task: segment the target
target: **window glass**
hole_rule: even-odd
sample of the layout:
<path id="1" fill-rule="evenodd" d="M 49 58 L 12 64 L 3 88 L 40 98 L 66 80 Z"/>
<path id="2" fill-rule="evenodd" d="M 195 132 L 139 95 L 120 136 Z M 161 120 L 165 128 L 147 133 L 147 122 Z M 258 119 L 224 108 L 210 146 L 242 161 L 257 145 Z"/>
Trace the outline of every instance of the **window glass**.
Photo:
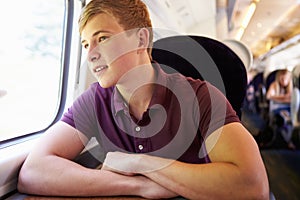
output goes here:
<path id="1" fill-rule="evenodd" d="M 16 0 L 14 1 L 5 1 L 1 2 L 0 13 L 0 22 L 1 26 L 0 37 L 0 118 L 0 141 L 5 140 L 44 129 L 54 120 L 58 109 L 58 104 L 60 97 L 60 81 L 62 67 L 61 62 L 64 15 L 64 8 L 65 4 L 63 0 L 52 0 L 48 2 L 39 0 Z"/>

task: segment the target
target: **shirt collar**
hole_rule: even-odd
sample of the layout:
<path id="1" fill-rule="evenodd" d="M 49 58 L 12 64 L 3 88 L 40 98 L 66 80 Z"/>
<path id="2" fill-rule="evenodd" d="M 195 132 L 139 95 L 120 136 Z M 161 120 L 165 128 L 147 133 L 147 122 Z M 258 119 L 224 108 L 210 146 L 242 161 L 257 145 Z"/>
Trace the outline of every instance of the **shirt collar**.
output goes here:
<path id="1" fill-rule="evenodd" d="M 113 94 L 113 99 L 112 106 L 113 114 L 115 115 L 119 112 L 123 110 L 127 110 L 128 112 L 128 105 L 124 100 L 122 96 L 116 87 L 115 88 Z"/>
<path id="2" fill-rule="evenodd" d="M 149 108 L 150 106 L 152 110 L 153 109 L 161 108 L 161 105 L 165 106 L 166 99 L 165 99 L 167 88 L 167 77 L 168 75 L 161 69 L 160 65 L 156 62 L 155 62 L 151 64 L 155 70 L 156 74 L 156 83 L 151 101 L 150 100 Z M 112 111 L 113 110 L 113 115 L 117 115 L 118 112 L 123 111 L 128 111 L 128 105 L 124 100 L 122 96 L 116 87 L 113 93 Z"/>

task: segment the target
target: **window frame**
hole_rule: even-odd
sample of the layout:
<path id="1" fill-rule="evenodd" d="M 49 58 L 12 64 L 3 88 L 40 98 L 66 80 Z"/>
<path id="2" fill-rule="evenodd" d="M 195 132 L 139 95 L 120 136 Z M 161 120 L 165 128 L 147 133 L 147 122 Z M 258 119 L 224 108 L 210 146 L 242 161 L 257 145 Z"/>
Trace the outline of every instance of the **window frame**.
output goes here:
<path id="1" fill-rule="evenodd" d="M 61 60 L 62 66 L 60 94 L 61 94 L 58 101 L 57 113 L 55 118 L 49 126 L 42 130 L 22 136 L 6 140 L 0 141 L 0 155 L 6 155 L 6 157 L 1 157 L 0 162 L 0 199 L 22 198 L 23 196 L 17 190 L 17 183 L 19 170 L 31 149 L 38 140 L 38 139 L 51 125 L 60 120 L 60 119 L 68 105 L 68 103 L 73 102 L 74 84 L 76 85 L 77 75 L 81 65 L 81 55 L 82 49 L 80 39 L 77 34 L 74 34 L 76 26 L 73 25 L 78 22 L 77 21 L 74 16 L 78 11 L 78 6 L 81 10 L 85 4 L 86 0 L 64 0 L 65 4 L 65 8 L 63 28 L 63 42 L 61 54 L 62 54 Z M 76 77 L 74 76 L 76 71 Z"/>
<path id="2" fill-rule="evenodd" d="M 60 82 L 61 80 L 59 91 L 59 98 L 57 102 L 57 106 L 56 115 L 52 122 L 50 122 L 48 126 L 41 130 L 19 136 L 12 138 L 6 140 L 0 141 L 0 150 L 4 148 L 36 138 L 37 137 L 52 125 L 58 121 L 61 117 L 64 111 L 67 95 L 68 82 L 69 78 L 68 79 L 69 74 L 70 62 L 71 48 L 73 27 L 74 11 L 74 0 L 64 0 L 65 5 L 64 8 L 64 16 L 62 41 L 61 54 L 61 67 Z"/>

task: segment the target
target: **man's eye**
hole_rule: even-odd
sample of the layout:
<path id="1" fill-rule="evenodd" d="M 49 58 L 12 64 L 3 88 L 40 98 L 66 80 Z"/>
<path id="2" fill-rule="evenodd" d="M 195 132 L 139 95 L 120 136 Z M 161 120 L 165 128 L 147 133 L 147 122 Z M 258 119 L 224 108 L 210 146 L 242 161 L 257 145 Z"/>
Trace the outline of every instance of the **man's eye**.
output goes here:
<path id="1" fill-rule="evenodd" d="M 84 44 L 83 46 L 86 50 L 87 49 L 89 45 L 88 44 Z"/>
<path id="2" fill-rule="evenodd" d="M 105 36 L 101 36 L 100 38 L 99 36 L 98 42 L 101 42 L 107 39 L 109 37 Z"/>

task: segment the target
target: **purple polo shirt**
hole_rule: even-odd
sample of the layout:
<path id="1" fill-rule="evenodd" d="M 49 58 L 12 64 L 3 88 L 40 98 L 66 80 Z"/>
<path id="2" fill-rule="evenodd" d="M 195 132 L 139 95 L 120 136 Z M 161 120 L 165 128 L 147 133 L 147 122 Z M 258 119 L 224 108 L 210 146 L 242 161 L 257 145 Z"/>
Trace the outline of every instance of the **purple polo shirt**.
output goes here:
<path id="1" fill-rule="evenodd" d="M 92 84 L 89 89 L 76 99 L 73 104 L 63 116 L 61 120 L 76 128 L 83 133 L 89 138 L 95 137 L 104 152 L 117 151 L 139 153 L 143 153 L 177 160 L 190 163 L 205 163 L 210 162 L 206 148 L 203 142 L 213 131 L 228 123 L 235 122 L 239 122 L 239 119 L 224 95 L 212 85 L 207 82 L 193 79 L 185 77 L 178 73 L 172 74 L 166 74 L 157 64 L 153 64 L 156 71 L 157 78 L 153 95 L 148 108 L 144 113 L 142 119 L 138 120 L 130 115 L 127 103 L 123 99 L 116 87 L 113 87 L 104 89 L 97 83 Z"/>

